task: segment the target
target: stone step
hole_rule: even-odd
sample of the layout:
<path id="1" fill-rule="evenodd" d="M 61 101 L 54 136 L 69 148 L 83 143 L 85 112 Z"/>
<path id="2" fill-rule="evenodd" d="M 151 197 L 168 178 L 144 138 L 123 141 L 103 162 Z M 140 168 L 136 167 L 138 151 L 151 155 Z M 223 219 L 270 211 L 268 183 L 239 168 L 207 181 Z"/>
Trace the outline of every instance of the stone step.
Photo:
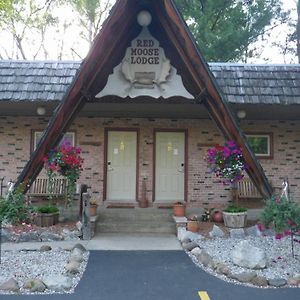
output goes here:
<path id="1" fill-rule="evenodd" d="M 106 223 L 98 222 L 96 226 L 96 232 L 99 233 L 162 233 L 175 234 L 176 232 L 176 227 L 174 223 L 152 223 L 154 224 L 146 223 L 148 224 L 142 223 L 110 223 Z"/>

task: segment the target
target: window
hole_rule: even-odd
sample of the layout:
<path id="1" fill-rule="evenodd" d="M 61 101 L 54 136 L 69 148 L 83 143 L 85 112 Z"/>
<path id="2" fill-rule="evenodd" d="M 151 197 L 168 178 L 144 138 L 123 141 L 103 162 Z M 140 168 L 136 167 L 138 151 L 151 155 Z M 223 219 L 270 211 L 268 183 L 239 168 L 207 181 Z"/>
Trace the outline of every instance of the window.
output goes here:
<path id="1" fill-rule="evenodd" d="M 43 133 L 43 131 L 33 131 L 33 137 L 32 139 L 33 143 L 32 147 L 33 151 L 35 150 L 42 137 Z M 73 146 L 75 146 L 75 132 L 67 132 L 63 137 L 60 143 L 60 144 L 66 141 L 71 142 L 69 143 Z"/>
<path id="2" fill-rule="evenodd" d="M 249 144 L 251 148 L 257 157 L 262 158 L 272 158 L 273 155 L 272 150 L 272 134 L 270 133 L 264 133 L 254 134 L 250 133 L 245 135 Z"/>

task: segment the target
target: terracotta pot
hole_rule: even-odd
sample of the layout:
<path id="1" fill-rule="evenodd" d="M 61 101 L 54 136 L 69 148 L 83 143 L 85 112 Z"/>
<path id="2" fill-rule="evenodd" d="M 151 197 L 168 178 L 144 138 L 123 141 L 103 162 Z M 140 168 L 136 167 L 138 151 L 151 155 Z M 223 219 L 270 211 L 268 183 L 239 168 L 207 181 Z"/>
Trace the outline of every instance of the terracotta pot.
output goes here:
<path id="1" fill-rule="evenodd" d="M 212 213 L 212 219 L 214 222 L 218 222 L 219 223 L 223 222 L 223 216 L 222 212 L 218 211 L 216 211 Z"/>
<path id="2" fill-rule="evenodd" d="M 92 204 L 90 206 L 90 216 L 96 216 L 97 214 L 97 209 L 98 205 Z"/>
<path id="3" fill-rule="evenodd" d="M 173 209 L 173 215 L 177 217 L 184 217 L 185 215 L 185 211 L 186 209 L 184 204 L 174 204 Z"/>
<path id="4" fill-rule="evenodd" d="M 189 220 L 187 223 L 187 230 L 193 232 L 198 232 L 200 228 L 200 226 L 199 221 L 193 220 Z"/>

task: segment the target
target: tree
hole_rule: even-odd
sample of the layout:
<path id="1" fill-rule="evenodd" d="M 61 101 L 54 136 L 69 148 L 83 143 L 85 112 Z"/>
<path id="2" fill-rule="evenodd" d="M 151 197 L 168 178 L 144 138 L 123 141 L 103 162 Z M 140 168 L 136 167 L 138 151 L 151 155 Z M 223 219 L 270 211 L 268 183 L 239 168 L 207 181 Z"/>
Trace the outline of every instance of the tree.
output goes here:
<path id="1" fill-rule="evenodd" d="M 192 32 L 206 60 L 211 61 L 230 61 L 245 60 L 253 54 L 248 47 L 258 40 L 258 38 L 267 33 L 271 28 L 280 24 L 285 21 L 287 15 L 281 9 L 281 0 L 176 0 L 176 1 Z"/>
<path id="2" fill-rule="evenodd" d="M 48 26 L 56 23 L 57 19 L 53 17 L 50 11 L 51 6 L 54 0 L 35 1 L 36 0 L 2 0 L 0 8 L 0 28 L 8 33 L 12 38 L 13 44 L 11 48 L 12 51 L 5 50 L 7 58 L 18 58 L 27 59 L 29 56 L 34 59 L 43 47 L 44 43 L 45 33 Z M 27 39 L 31 39 L 32 43 L 27 43 L 26 48 L 28 51 L 25 50 L 24 43 Z M 38 36 L 41 38 L 32 40 L 32 36 Z M 32 45 L 29 50 L 28 45 Z"/>

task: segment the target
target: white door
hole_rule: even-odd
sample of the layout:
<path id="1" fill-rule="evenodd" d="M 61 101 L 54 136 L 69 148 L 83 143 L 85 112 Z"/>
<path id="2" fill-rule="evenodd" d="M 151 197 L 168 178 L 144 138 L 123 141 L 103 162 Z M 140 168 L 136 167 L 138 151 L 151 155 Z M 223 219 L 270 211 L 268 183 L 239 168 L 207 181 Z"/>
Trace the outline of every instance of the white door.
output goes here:
<path id="1" fill-rule="evenodd" d="M 184 174 L 185 166 L 184 168 L 185 159 L 185 134 L 182 132 L 158 132 L 156 133 L 155 176 L 155 200 L 159 202 L 169 202 L 184 201 Z"/>
<path id="2" fill-rule="evenodd" d="M 107 200 L 118 201 L 136 201 L 136 181 L 137 147 L 137 132 L 129 131 L 109 131 L 108 134 L 107 157 Z"/>

